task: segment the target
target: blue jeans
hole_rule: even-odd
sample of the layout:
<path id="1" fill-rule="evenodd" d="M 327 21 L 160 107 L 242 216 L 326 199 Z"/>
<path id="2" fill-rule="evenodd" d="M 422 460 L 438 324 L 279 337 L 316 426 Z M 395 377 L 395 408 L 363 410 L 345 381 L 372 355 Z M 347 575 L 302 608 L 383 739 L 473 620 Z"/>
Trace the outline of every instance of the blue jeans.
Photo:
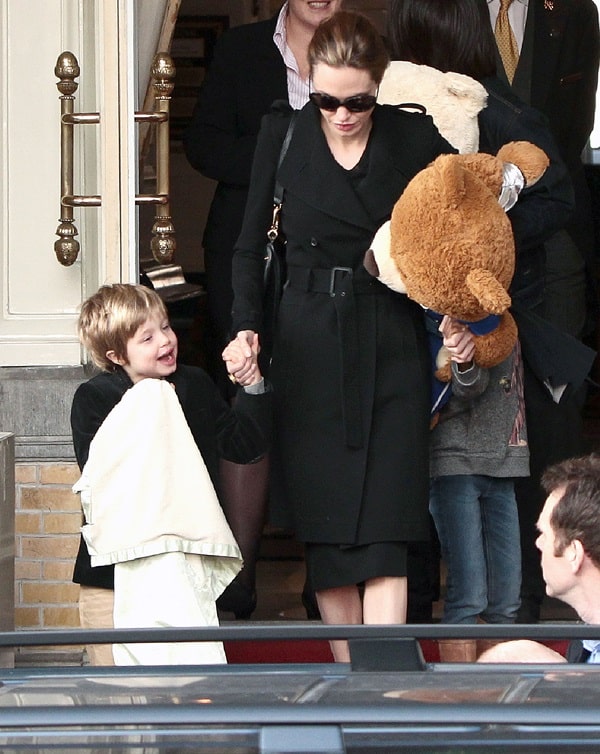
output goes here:
<path id="1" fill-rule="evenodd" d="M 443 623 L 477 623 L 478 616 L 487 623 L 513 623 L 518 609 L 521 578 L 521 560 L 519 527 L 513 480 L 479 475 L 438 476 L 431 480 L 430 510 L 438 532 L 442 555 L 447 567 L 447 585 Z"/>

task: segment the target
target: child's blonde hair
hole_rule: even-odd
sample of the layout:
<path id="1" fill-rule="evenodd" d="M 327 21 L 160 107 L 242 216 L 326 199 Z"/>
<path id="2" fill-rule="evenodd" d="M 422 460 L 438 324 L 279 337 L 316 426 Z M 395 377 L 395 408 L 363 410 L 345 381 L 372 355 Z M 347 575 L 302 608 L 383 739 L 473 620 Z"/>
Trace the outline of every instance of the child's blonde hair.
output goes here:
<path id="1" fill-rule="evenodd" d="M 164 302 L 154 290 L 140 285 L 126 284 L 112 284 L 103 286 L 82 304 L 78 322 L 78 332 L 81 343 L 88 351 L 95 365 L 104 371 L 113 371 L 117 366 L 105 355 L 112 350 L 117 358 L 126 360 L 127 344 L 142 324 L 150 317 L 169 318 Z"/>

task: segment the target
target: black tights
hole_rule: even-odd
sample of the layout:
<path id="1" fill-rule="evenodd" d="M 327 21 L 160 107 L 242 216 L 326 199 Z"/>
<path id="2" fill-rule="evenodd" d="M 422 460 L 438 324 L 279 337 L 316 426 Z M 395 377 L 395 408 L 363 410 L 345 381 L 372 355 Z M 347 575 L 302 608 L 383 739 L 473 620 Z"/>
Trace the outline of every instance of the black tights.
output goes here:
<path id="1" fill-rule="evenodd" d="M 235 581 L 249 594 L 254 594 L 256 583 L 256 566 L 261 536 L 267 515 L 269 460 L 268 455 L 255 463 L 247 464 L 237 464 L 221 459 L 221 502 L 230 527 L 241 551 L 245 565 Z M 229 601 L 223 598 L 222 603 L 237 614 L 233 598 Z M 232 596 L 234 591 L 230 590 Z"/>

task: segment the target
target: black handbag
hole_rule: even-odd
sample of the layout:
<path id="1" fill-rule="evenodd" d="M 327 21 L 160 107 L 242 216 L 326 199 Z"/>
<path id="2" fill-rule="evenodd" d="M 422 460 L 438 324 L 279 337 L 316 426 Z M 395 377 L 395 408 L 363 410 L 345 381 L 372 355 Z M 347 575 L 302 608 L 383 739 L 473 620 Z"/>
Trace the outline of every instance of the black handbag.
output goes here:
<path id="1" fill-rule="evenodd" d="M 267 233 L 267 242 L 265 248 L 263 280 L 263 325 L 261 335 L 261 370 L 266 370 L 270 361 L 279 305 L 286 277 L 285 245 L 286 241 L 279 229 L 279 218 L 283 202 L 283 187 L 276 178 L 273 200 L 273 212 L 271 225 Z M 281 149 L 278 162 L 278 169 L 282 162 L 291 140 L 295 122 L 296 112 L 293 112 Z"/>

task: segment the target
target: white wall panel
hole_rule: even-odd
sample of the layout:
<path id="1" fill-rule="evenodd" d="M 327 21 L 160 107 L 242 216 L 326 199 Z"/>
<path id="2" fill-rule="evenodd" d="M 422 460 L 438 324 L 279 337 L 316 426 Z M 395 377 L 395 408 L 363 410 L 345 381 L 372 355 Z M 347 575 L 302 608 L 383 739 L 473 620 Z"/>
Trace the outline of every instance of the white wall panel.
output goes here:
<path id="1" fill-rule="evenodd" d="M 0 240 L 0 365 L 53 364 L 78 364 L 80 351 L 73 326 L 81 290 L 81 264 L 66 268 L 57 263 L 53 248 L 59 215 L 60 165 L 60 108 L 53 67 L 65 41 L 64 0 L 1 0 L 0 85 L 3 117 L 0 150 L 1 235 Z M 76 22 L 71 41 L 78 36 L 78 14 L 70 13 L 70 20 Z"/>

